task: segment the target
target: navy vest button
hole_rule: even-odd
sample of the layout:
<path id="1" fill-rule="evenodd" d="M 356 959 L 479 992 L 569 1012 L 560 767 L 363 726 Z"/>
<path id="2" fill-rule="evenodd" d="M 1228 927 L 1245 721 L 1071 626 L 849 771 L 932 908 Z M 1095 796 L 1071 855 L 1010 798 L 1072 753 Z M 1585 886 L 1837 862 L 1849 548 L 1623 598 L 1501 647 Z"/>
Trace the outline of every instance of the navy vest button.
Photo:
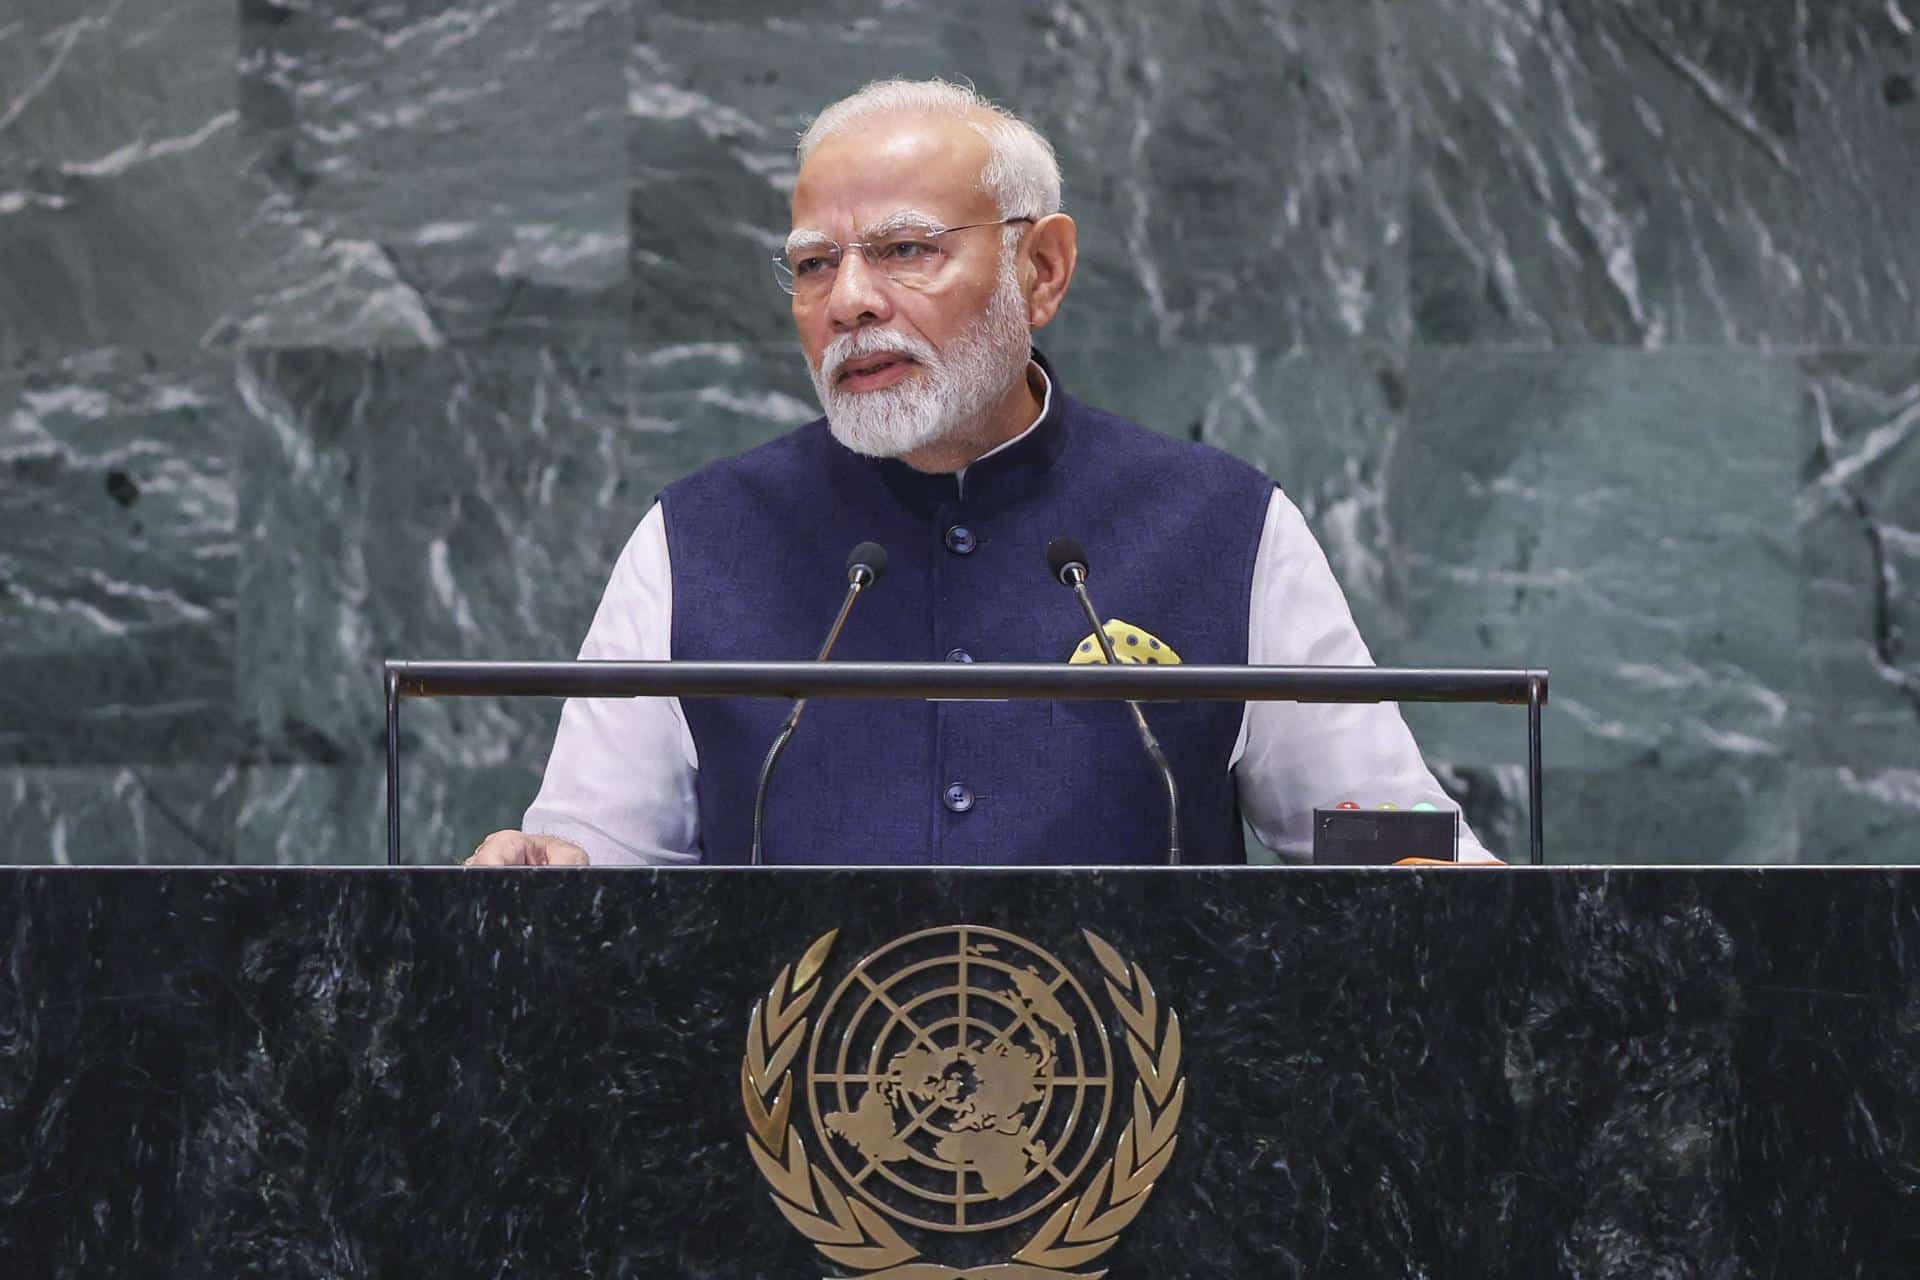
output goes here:
<path id="1" fill-rule="evenodd" d="M 973 659 L 969 652 L 964 649 L 955 647 L 946 654 L 946 661 L 960 663 L 971 663 Z"/>
<path id="2" fill-rule="evenodd" d="M 943 794 L 943 802 L 950 811 L 957 813 L 965 813 L 973 807 L 975 797 L 970 788 L 960 783 L 953 783 L 948 786 Z"/>
<path id="3" fill-rule="evenodd" d="M 946 530 L 945 543 L 949 550 L 960 555 L 969 555 L 977 546 L 975 536 L 971 530 L 961 525 L 955 525 Z"/>

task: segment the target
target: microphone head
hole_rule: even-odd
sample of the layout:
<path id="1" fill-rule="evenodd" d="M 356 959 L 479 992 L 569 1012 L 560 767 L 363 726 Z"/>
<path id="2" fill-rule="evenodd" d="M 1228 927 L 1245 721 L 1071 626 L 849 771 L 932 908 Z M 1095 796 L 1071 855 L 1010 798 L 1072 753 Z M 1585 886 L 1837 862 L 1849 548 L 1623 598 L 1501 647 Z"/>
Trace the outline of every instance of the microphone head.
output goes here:
<path id="1" fill-rule="evenodd" d="M 1073 585 L 1068 573 L 1069 568 L 1077 566 L 1083 579 L 1088 575 L 1087 555 L 1076 539 L 1066 536 L 1059 536 L 1049 542 L 1046 553 L 1049 569 L 1053 576 L 1064 585 Z"/>
<path id="2" fill-rule="evenodd" d="M 851 581 L 861 569 L 866 570 L 869 585 L 877 581 L 887 566 L 887 553 L 883 547 L 873 541 L 863 541 L 850 552 L 846 565 L 847 576 Z"/>

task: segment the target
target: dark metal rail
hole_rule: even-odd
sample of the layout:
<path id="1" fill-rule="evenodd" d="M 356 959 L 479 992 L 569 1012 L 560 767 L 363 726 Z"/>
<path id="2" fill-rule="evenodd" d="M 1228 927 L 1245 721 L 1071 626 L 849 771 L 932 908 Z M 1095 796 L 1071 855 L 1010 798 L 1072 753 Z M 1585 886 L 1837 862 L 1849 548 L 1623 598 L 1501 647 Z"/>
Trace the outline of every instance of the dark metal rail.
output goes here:
<path id="1" fill-rule="evenodd" d="M 403 697 L 494 696 L 628 697 L 639 696 L 988 699 L 1265 700 L 1316 702 L 1422 701 L 1527 704 L 1535 681 L 1545 691 L 1546 671 L 1180 665 L 1167 667 L 1042 664 L 818 662 L 522 662 L 396 661 L 385 664 Z"/>
<path id="2" fill-rule="evenodd" d="M 1530 861 L 1543 866 L 1541 710 L 1547 699 L 1547 670 L 1291 667 L 1195 665 L 1172 666 L 825 662 L 528 662 L 388 661 L 386 665 L 389 865 L 400 865 L 399 708 L 401 698 L 489 696 L 611 697 L 642 696 L 974 700 L 1039 699 L 1166 701 L 1292 701 L 1314 703 L 1422 702 L 1503 704 L 1528 707 Z"/>

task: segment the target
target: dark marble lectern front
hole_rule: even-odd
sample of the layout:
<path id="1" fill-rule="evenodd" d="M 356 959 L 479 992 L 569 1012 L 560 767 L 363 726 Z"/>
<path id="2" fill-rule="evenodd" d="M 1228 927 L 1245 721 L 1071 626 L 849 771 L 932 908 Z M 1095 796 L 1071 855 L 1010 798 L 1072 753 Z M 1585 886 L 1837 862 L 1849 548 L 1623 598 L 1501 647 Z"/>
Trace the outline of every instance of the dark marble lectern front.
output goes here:
<path id="1" fill-rule="evenodd" d="M 1417 1276 L 1887 1276 L 1920 1274 L 1920 883 L 1895 870 L 480 871 L 35 870 L 0 872 L 0 1253 L 7 1276 L 623 1276 L 661 1278 L 1050 1274 L 990 1264 L 1122 1277 Z"/>

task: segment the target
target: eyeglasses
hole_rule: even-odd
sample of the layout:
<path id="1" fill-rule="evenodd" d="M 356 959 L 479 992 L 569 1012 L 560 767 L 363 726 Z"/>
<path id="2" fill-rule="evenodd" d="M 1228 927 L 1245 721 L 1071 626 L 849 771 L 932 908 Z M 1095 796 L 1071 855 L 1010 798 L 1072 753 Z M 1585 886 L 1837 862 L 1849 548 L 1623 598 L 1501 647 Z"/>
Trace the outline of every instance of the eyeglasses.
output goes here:
<path id="1" fill-rule="evenodd" d="M 830 241 L 816 241 L 797 249 L 773 255 L 772 262 L 776 279 L 783 291 L 799 297 L 814 298 L 828 293 L 846 251 L 859 249 L 869 265 L 895 283 L 910 289 L 923 289 L 940 276 L 950 256 L 940 242 L 942 238 L 965 230 L 1035 222 L 1032 216 L 1018 216 L 1000 220 L 939 229 L 905 228 L 869 242 L 852 242 L 844 245 Z"/>

